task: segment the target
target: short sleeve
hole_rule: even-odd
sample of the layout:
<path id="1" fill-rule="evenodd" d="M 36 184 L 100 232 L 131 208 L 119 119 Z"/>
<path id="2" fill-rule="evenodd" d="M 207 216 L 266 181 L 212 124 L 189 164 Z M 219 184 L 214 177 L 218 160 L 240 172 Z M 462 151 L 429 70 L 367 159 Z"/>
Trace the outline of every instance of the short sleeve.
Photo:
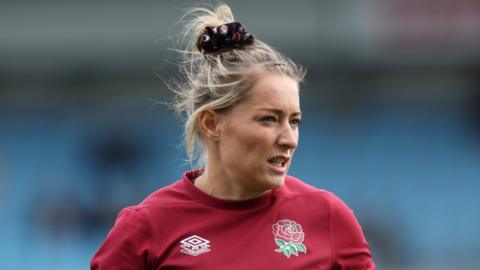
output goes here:
<path id="1" fill-rule="evenodd" d="M 124 208 L 118 215 L 114 225 L 101 246 L 90 262 L 90 270 L 116 270 L 139 269 L 148 269 L 149 241 L 149 233 L 146 224 L 136 210 L 131 208 Z"/>
<path id="2" fill-rule="evenodd" d="M 369 247 L 361 228 L 353 212 L 341 199 L 330 193 L 330 205 L 331 209 L 330 222 L 330 229 L 332 244 L 334 251 L 334 259 L 335 269 L 348 270 L 375 270 L 376 267 L 373 261 Z"/>

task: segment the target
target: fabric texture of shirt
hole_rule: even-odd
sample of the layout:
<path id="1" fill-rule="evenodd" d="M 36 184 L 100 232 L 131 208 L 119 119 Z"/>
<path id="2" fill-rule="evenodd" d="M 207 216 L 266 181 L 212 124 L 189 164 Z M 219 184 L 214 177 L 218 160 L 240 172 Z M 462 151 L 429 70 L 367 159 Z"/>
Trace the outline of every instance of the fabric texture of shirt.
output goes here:
<path id="1" fill-rule="evenodd" d="M 207 269 L 253 270 L 258 269 L 330 269 L 373 270 L 375 266 L 366 239 L 351 209 L 342 201 L 330 192 L 310 186 L 291 176 L 287 176 L 283 186 L 257 198 L 245 201 L 231 201 L 218 199 L 208 195 L 192 184 L 199 171 L 184 172 L 182 179 L 167 187 L 157 190 L 138 205 L 125 208 L 119 213 L 115 223 L 105 240 L 91 261 L 90 268 L 96 270 L 143 269 L 176 269 L 180 270 Z"/>

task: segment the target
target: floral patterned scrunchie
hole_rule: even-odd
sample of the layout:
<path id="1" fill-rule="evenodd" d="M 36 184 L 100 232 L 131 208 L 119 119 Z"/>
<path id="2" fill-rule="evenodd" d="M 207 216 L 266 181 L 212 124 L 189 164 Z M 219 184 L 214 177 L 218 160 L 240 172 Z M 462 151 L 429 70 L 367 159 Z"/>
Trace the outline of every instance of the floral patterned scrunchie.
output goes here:
<path id="1" fill-rule="evenodd" d="M 254 41 L 254 37 L 244 29 L 244 27 L 238 22 L 233 22 L 214 27 L 207 26 L 202 34 L 199 38 L 197 42 L 197 49 L 201 52 L 205 54 L 216 53 L 232 49 L 242 48 L 253 43 Z"/>

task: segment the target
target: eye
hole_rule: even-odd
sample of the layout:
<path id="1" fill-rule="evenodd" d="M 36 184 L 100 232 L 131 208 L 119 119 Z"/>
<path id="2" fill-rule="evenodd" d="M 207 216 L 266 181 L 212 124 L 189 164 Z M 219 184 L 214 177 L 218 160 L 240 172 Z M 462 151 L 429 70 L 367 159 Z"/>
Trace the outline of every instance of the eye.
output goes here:
<path id="1" fill-rule="evenodd" d="M 276 117 L 272 116 L 264 116 L 260 118 L 260 121 L 263 123 L 268 124 L 272 124 L 276 122 L 277 121 Z"/>
<path id="2" fill-rule="evenodd" d="M 299 119 L 294 119 L 290 120 L 290 125 L 295 126 L 293 127 L 298 127 L 301 123 L 301 119 L 297 118 Z"/>

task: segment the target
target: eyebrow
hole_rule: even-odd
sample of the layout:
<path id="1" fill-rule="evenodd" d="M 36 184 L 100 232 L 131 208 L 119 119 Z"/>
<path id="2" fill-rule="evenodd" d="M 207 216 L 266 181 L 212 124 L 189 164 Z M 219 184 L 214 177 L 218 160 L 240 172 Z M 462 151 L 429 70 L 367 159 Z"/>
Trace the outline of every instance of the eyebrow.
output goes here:
<path id="1" fill-rule="evenodd" d="M 260 108 L 260 110 L 263 110 L 272 112 L 278 115 L 282 115 L 283 113 L 283 111 L 279 109 L 271 108 Z M 302 114 L 302 112 L 298 111 L 291 114 L 294 116 L 301 116 Z"/>

